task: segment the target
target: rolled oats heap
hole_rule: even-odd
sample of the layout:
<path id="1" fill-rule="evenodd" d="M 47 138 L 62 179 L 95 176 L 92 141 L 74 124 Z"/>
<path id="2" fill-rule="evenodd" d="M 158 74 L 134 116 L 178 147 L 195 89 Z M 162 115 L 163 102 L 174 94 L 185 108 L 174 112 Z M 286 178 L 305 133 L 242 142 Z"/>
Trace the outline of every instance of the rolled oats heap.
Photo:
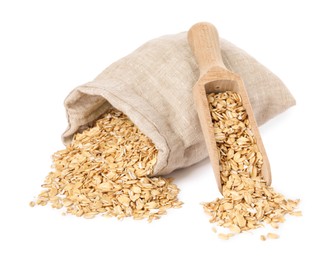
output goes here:
<path id="1" fill-rule="evenodd" d="M 76 133 L 71 143 L 63 150 L 56 152 L 53 156 L 53 171 L 49 173 L 41 187 L 45 188 L 38 196 L 36 201 L 31 202 L 29 206 L 50 204 L 54 208 L 65 208 L 65 212 L 79 217 L 92 218 L 99 214 L 109 217 L 113 216 L 118 218 L 131 217 L 138 219 L 146 218 L 150 221 L 157 219 L 170 208 L 179 208 L 182 204 L 177 197 L 179 190 L 170 178 L 156 177 L 152 176 L 157 157 L 157 150 L 152 141 L 141 132 L 126 115 L 119 111 L 112 109 L 95 122 L 94 126 L 80 133 Z"/>
<path id="2" fill-rule="evenodd" d="M 219 153 L 221 170 L 221 175 L 223 186 L 223 198 L 218 198 L 214 201 L 203 204 L 205 210 L 211 217 L 210 222 L 215 223 L 219 226 L 227 228 L 231 231 L 227 234 L 219 233 L 220 239 L 228 239 L 235 234 L 261 227 L 265 223 L 269 224 L 274 228 L 278 229 L 279 223 L 284 223 L 286 214 L 297 216 L 301 216 L 301 211 L 294 211 L 298 205 L 299 200 L 286 199 L 283 195 L 277 192 L 271 187 L 266 184 L 261 174 L 263 159 L 258 147 L 250 125 L 249 119 L 240 96 L 234 92 L 228 91 L 223 93 L 213 93 L 208 95 L 208 99 L 215 133 L 215 137 Z M 276 239 L 278 235 L 270 232 L 267 236 L 261 236 L 261 240 L 266 240 L 267 238 Z"/>

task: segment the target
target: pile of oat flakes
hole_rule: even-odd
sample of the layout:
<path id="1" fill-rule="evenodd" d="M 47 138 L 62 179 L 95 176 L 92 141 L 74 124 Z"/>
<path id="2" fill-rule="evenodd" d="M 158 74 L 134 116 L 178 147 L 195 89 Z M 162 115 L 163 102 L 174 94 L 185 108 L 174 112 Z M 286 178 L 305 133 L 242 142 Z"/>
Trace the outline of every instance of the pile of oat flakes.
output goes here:
<path id="1" fill-rule="evenodd" d="M 99 214 L 106 216 L 113 216 L 118 218 L 131 217 L 138 219 L 146 218 L 150 221 L 158 218 L 170 208 L 180 208 L 182 203 L 177 198 L 179 190 L 170 178 L 152 177 L 157 157 L 157 150 L 151 140 L 138 129 L 127 116 L 113 109 L 97 120 L 94 126 L 80 133 L 75 134 L 72 143 L 63 150 L 56 152 L 53 156 L 53 171 L 49 173 L 41 187 L 45 188 L 38 196 L 36 201 L 30 202 L 30 206 L 51 204 L 53 208 L 59 209 L 64 207 L 66 213 L 87 218 L 92 218 Z"/>
<path id="2" fill-rule="evenodd" d="M 223 198 L 219 198 L 212 202 L 204 203 L 204 209 L 211 217 L 210 222 L 215 223 L 219 226 L 227 228 L 231 231 L 227 234 L 219 233 L 219 237 L 223 239 L 228 239 L 237 233 L 254 229 L 262 226 L 266 223 L 277 229 L 280 223 L 285 221 L 284 215 L 288 214 L 297 216 L 301 216 L 301 211 L 294 211 L 300 201 L 287 199 L 281 194 L 277 192 L 264 181 L 261 172 L 263 163 L 263 159 L 256 143 L 245 108 L 244 109 L 240 95 L 234 92 L 227 91 L 227 92 L 217 94 L 213 93 L 208 95 L 208 99 L 215 133 L 215 137 L 220 155 L 221 176 L 223 185 Z M 278 238 L 278 234 L 270 233 L 266 236 L 262 235 L 261 240 L 268 238 Z"/>

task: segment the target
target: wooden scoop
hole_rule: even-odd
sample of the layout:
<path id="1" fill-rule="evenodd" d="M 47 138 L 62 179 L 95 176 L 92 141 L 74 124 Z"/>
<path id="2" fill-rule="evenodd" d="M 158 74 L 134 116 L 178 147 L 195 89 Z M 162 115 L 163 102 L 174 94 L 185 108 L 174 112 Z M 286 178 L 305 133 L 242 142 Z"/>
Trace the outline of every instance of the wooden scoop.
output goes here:
<path id="1" fill-rule="evenodd" d="M 213 125 L 211 117 L 207 98 L 207 94 L 212 93 L 216 93 L 228 91 L 232 91 L 237 93 L 241 96 L 244 108 L 246 109 L 249 118 L 253 133 L 256 139 L 257 145 L 263 157 L 262 176 L 269 186 L 271 182 L 271 174 L 269 162 L 261 138 L 253 112 L 244 84 L 239 75 L 227 70 L 223 62 L 219 42 L 219 37 L 216 29 L 212 24 L 203 22 L 192 26 L 188 33 L 188 40 L 189 44 L 198 64 L 200 71 L 200 76 L 193 89 L 194 100 L 208 151 L 219 190 L 222 194 L 222 182 L 220 174 L 221 166 L 215 138 Z"/>

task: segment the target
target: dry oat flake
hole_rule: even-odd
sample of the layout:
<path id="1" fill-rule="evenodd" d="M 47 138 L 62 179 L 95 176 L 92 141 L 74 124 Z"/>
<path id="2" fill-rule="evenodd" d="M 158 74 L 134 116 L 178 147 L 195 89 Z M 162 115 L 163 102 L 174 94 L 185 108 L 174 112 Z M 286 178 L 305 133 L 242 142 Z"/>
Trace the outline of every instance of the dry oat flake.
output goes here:
<path id="1" fill-rule="evenodd" d="M 232 235 L 261 227 L 265 223 L 270 224 L 273 228 L 278 229 L 278 224 L 285 221 L 284 215 L 289 214 L 295 216 L 301 216 L 301 211 L 294 210 L 298 206 L 299 200 L 286 199 L 283 195 L 277 192 L 263 180 L 261 172 L 263 161 L 262 155 L 258 149 L 255 138 L 252 131 L 247 113 L 242 103 L 241 96 L 234 92 L 228 91 L 223 93 L 213 93 L 208 95 L 209 106 L 214 127 L 216 141 L 220 157 L 221 175 L 223 186 L 223 198 L 218 198 L 214 201 L 203 204 L 205 210 L 211 217 L 210 222 L 215 223 L 219 226 L 228 228 Z M 273 233 L 268 233 L 267 238 L 275 239 L 279 236 Z M 223 239 L 232 237 L 222 233 L 218 236 Z M 261 236 L 261 240 L 266 240 L 266 236 Z"/>
<path id="2" fill-rule="evenodd" d="M 42 186 L 44 190 L 38 195 L 35 201 L 30 202 L 30 206 L 51 204 L 53 208 L 59 209 L 64 208 L 64 215 L 71 214 L 80 217 L 93 218 L 97 215 L 121 218 L 130 217 L 137 219 L 142 219 L 146 218 L 150 221 L 157 219 L 170 208 L 179 208 L 183 204 L 178 199 L 179 190 L 171 178 L 157 177 L 152 177 L 157 157 L 157 149 L 150 139 L 141 132 L 126 115 L 116 109 L 111 109 L 95 122 L 93 126 L 80 133 L 75 134 L 71 143 L 63 150 L 56 152 L 53 156 L 53 169 L 46 178 Z M 284 215 L 302 216 L 301 211 L 296 211 L 299 201 L 288 199 L 266 184 L 261 175 L 263 160 L 251 128 L 248 116 L 242 103 L 241 98 L 237 93 L 228 91 L 223 93 L 213 93 L 208 95 L 208 99 L 215 132 L 215 137 L 220 155 L 221 176 L 223 184 L 223 198 L 218 198 L 214 201 L 203 204 L 205 210 L 211 217 L 210 222 L 215 223 L 220 227 L 229 228 L 229 233 L 220 233 L 214 226 L 213 231 L 217 233 L 220 239 L 227 240 L 239 233 L 261 227 L 266 223 L 271 225 L 274 229 L 278 229 L 280 223 L 285 221 Z M 279 238 L 278 234 L 270 233 L 259 236 L 262 241 Z"/>
<path id="3" fill-rule="evenodd" d="M 157 156 L 157 150 L 151 140 L 147 137 L 133 124 L 129 118 L 119 111 L 113 109 L 98 119 L 93 127 L 75 135 L 70 145 L 63 150 L 56 152 L 53 156 L 53 171 L 49 173 L 42 186 L 44 190 L 39 194 L 35 202 L 31 202 L 29 206 L 50 204 L 54 208 L 65 208 L 67 213 L 88 218 L 92 218 L 99 214 L 106 216 L 113 216 L 118 218 L 131 217 L 138 219 L 146 218 L 151 221 L 160 217 L 170 208 L 179 208 L 182 204 L 177 197 L 179 190 L 170 178 L 158 177 L 149 177 L 153 172 Z"/>

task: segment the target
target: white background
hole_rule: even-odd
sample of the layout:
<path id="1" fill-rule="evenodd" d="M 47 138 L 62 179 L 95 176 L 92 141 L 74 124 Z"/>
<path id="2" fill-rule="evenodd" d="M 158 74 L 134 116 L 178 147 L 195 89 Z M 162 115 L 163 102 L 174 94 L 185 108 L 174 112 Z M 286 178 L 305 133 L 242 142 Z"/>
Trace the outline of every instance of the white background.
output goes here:
<path id="1" fill-rule="evenodd" d="M 0 184 L 0 259 L 193 259 L 299 259 L 306 256 L 318 259 L 331 259 L 330 246 L 330 184 L 330 107 L 331 45 L 330 34 L 331 16 L 328 1 L 207 1 L 145 1 L 0 1 L 0 110 L 1 116 L 0 141 Z M 286 84 L 297 100 L 297 106 L 278 116 L 260 128 L 272 167 L 274 188 L 290 198 L 302 198 L 301 208 L 304 216 L 300 218 L 291 217 L 279 228 L 280 239 L 261 242 L 258 235 L 268 233 L 268 228 L 240 235 L 228 241 L 222 241 L 212 231 L 212 226 L 199 203 L 213 200 L 219 195 L 208 159 L 188 169 L 178 171 L 172 174 L 181 190 L 180 199 L 185 203 L 181 209 L 171 210 L 159 220 L 149 224 L 145 221 L 107 219 L 101 217 L 91 220 L 61 215 L 59 211 L 46 207 L 29 208 L 28 204 L 40 190 L 41 183 L 50 170 L 52 153 L 63 148 L 60 137 L 66 126 L 66 119 L 63 103 L 64 98 L 75 87 L 91 80 L 109 64 L 128 54 L 146 41 L 159 36 L 188 30 L 190 26 L 199 21 L 208 21 L 214 23 L 222 36 L 245 50 L 279 76 Z"/>

